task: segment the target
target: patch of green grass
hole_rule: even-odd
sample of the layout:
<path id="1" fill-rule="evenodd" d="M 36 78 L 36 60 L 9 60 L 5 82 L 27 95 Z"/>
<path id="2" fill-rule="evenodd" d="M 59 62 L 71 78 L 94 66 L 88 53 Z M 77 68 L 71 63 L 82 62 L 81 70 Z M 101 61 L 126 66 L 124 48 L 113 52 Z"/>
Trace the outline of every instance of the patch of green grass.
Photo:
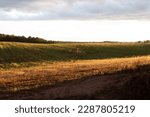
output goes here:
<path id="1" fill-rule="evenodd" d="M 113 58 L 130 57 L 135 56 L 150 55 L 150 44 L 138 43 L 69 43 L 49 44 L 32 44 L 26 43 L 6 42 L 0 42 L 0 68 L 8 68 L 20 66 L 27 66 L 25 67 L 32 66 L 37 64 L 41 64 L 43 62 L 49 62 L 64 61 L 77 60 L 81 60 L 100 59 Z"/>

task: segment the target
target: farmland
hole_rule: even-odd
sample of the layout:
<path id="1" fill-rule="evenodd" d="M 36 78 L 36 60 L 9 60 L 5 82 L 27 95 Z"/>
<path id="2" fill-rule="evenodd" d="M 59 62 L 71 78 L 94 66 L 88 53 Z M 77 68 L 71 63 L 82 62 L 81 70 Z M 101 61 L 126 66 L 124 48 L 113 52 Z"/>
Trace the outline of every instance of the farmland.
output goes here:
<path id="1" fill-rule="evenodd" d="M 63 61 L 85 60 L 100 59 L 120 58 L 127 57 L 141 56 L 148 55 L 150 54 L 150 44 L 138 43 L 70 43 L 50 44 L 30 44 L 26 43 L 6 42 L 1 42 L 0 45 L 0 69 L 9 69 L 15 67 L 26 67 L 40 64 L 40 65 L 48 62 L 53 63 Z"/>
<path id="2" fill-rule="evenodd" d="M 150 70 L 150 44 L 146 43 L 68 43 L 46 44 L 31 44 L 27 43 L 5 42 L 0 42 L 0 94 L 1 92 L 0 99 L 147 99 L 150 95 L 146 93 L 149 89 L 148 86 L 150 82 L 149 78 Z M 115 95 L 121 92 L 124 91 L 122 95 L 118 96 Z M 128 91 L 129 88 L 131 92 L 135 92 L 132 96 Z M 142 91 L 144 93 L 140 95 L 136 91 L 138 90 L 141 94 Z M 147 95 L 147 97 L 139 97 L 142 95 Z M 139 86 L 134 86 L 134 81 Z"/>

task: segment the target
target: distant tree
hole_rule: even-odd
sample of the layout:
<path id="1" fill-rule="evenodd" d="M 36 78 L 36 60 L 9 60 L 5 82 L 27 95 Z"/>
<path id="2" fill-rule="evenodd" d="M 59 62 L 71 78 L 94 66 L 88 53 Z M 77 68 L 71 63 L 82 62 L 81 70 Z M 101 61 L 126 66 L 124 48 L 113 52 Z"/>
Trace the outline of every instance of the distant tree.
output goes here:
<path id="1" fill-rule="evenodd" d="M 150 43 L 150 40 L 145 40 L 144 43 Z"/>
<path id="2" fill-rule="evenodd" d="M 138 41 L 138 43 L 142 43 L 142 41 Z"/>
<path id="3" fill-rule="evenodd" d="M 48 41 L 41 38 L 35 37 L 30 37 L 32 36 L 27 37 L 23 36 L 18 36 L 12 35 L 0 34 L 0 41 L 11 42 L 20 42 L 33 43 L 55 43 L 55 41 Z"/>

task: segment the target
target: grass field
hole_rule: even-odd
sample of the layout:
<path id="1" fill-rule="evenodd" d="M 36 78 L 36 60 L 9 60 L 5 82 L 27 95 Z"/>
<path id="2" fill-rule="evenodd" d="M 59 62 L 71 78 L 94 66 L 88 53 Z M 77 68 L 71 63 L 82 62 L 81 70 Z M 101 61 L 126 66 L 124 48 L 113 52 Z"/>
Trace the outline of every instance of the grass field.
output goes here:
<path id="1" fill-rule="evenodd" d="M 112 92 L 114 86 L 115 91 L 118 91 L 118 88 L 127 91 L 130 83 L 134 84 L 132 80 L 138 77 L 141 78 L 140 80 L 136 80 L 136 83 L 143 82 L 140 89 L 144 88 L 145 91 L 147 91 L 147 87 L 150 83 L 149 77 L 150 71 L 150 44 L 138 43 L 77 43 L 43 44 L 35 44 L 0 42 L 0 70 L 0 99 L 58 99 L 56 98 L 65 99 L 86 99 L 84 98 L 91 99 L 109 99 L 111 93 L 111 97 L 117 92 Z M 145 79 L 141 80 L 142 77 L 147 77 L 146 82 Z M 140 90 L 136 86 L 132 88 Z M 104 97 L 103 93 L 109 94 Z M 112 97 L 110 99 L 119 99 Z M 134 89 L 133 92 L 137 92 Z M 107 92 L 111 91 L 110 93 Z"/>
<path id="2" fill-rule="evenodd" d="M 34 44 L 10 42 L 0 42 L 0 69 L 4 69 L 22 66 L 25 67 L 36 65 L 41 64 L 39 65 L 49 62 L 69 61 L 76 60 L 83 60 L 100 59 L 117 58 L 130 57 L 148 55 L 150 54 L 150 44 L 138 43 L 72 43 L 48 44 Z"/>

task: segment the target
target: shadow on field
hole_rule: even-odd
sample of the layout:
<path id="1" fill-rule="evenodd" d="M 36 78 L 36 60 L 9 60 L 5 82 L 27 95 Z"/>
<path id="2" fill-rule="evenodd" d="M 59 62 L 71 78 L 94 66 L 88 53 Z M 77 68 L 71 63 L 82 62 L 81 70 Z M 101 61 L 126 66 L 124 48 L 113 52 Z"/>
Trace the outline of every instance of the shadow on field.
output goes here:
<path id="1" fill-rule="evenodd" d="M 142 65 L 144 66 L 140 66 L 136 69 L 132 70 L 127 70 L 120 72 L 112 74 L 101 76 L 96 76 L 90 77 L 90 79 L 96 82 L 99 82 L 99 89 L 97 86 L 97 90 L 95 87 L 95 93 L 93 89 L 93 93 L 90 95 L 86 94 L 85 96 L 84 94 L 73 97 L 67 97 L 63 99 L 90 99 L 99 100 L 97 99 L 112 100 L 116 99 L 119 100 L 149 100 L 150 98 L 150 65 Z M 90 91 L 87 87 L 87 89 L 90 93 Z M 83 90 L 82 88 L 81 90 Z"/>
<path id="2" fill-rule="evenodd" d="M 1 94 L 0 99 L 32 99 L 30 100 L 38 99 L 42 100 L 57 99 L 67 99 L 71 100 L 73 99 L 77 100 L 81 99 L 91 100 L 89 99 L 99 100 L 97 99 L 114 100 L 141 100 L 150 99 L 150 65 L 144 65 L 142 66 L 138 66 L 136 69 L 132 70 L 127 70 L 120 72 L 109 74 L 102 75 L 98 75 L 70 81 L 64 81 L 63 83 L 59 83 L 54 86 L 50 87 L 43 87 L 39 89 L 30 90 L 22 91 L 11 94 Z"/>
<path id="3" fill-rule="evenodd" d="M 134 72 L 138 72 L 140 73 L 135 73 L 135 76 L 134 74 L 129 77 L 127 81 L 120 89 L 120 91 L 118 90 L 120 93 L 119 99 L 148 99 L 146 100 L 150 99 L 150 65 L 145 65 L 147 66 L 138 67 L 140 68 L 136 71 Z M 140 71 L 141 71 L 143 70 L 146 71 L 141 73 Z"/>

